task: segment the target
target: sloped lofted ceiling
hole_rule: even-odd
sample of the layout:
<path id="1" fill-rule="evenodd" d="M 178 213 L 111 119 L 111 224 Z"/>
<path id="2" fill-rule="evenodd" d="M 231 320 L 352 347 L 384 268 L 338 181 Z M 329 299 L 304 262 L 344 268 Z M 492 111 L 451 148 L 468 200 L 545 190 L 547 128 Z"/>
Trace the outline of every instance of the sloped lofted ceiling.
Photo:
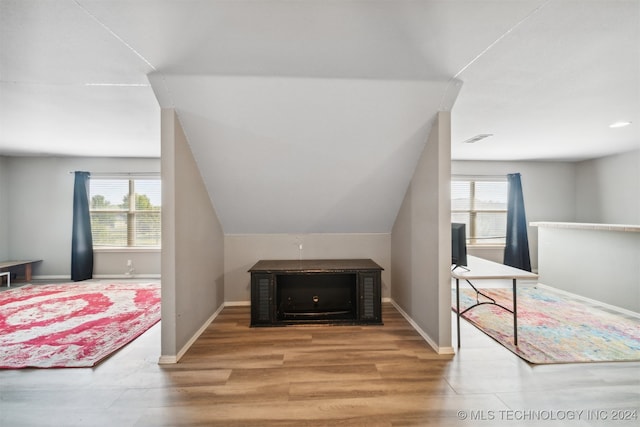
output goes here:
<path id="1" fill-rule="evenodd" d="M 384 232 L 390 230 L 420 154 L 425 143 L 433 112 L 437 111 L 446 83 L 412 82 L 377 80 L 309 79 L 270 77 L 219 77 L 165 76 L 165 81 L 178 108 L 180 119 L 227 233 L 346 232 Z"/>
<path id="2" fill-rule="evenodd" d="M 459 159 L 581 159 L 630 150 L 640 145 L 639 123 L 613 131 L 606 125 L 617 120 L 636 120 L 640 115 L 640 1 L 498 0 L 491 1 L 435 0 L 284 1 L 94 0 L 0 0 L 0 152 L 4 154 L 159 157 L 159 105 L 176 109 L 226 233 L 389 232 L 437 111 L 454 105 L 452 155 Z M 478 144 L 460 143 L 481 132 L 495 135 Z"/>

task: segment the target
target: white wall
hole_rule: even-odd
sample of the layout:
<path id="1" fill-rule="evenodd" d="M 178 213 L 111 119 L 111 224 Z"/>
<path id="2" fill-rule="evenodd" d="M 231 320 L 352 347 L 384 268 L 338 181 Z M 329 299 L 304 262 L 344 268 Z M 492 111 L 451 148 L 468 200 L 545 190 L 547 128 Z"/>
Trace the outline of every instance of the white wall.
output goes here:
<path id="1" fill-rule="evenodd" d="M 93 277 L 97 279 L 106 278 L 127 278 L 131 277 L 145 279 L 150 278 L 159 279 L 161 270 L 161 249 L 151 249 L 135 248 L 137 249 L 127 250 L 99 249 L 94 251 L 94 262 Z M 129 270 L 128 261 L 131 261 L 131 265 L 133 272 L 129 275 Z"/>
<path id="2" fill-rule="evenodd" d="M 392 284 L 391 294 L 393 301 L 408 315 L 430 343 L 437 351 L 445 353 L 453 351 L 451 344 L 451 288 L 450 269 L 451 251 L 450 228 L 450 114 L 441 112 L 435 120 L 393 227 L 391 241 L 392 269 Z"/>
<path id="3" fill-rule="evenodd" d="M 575 221 L 582 222 L 624 224 L 640 224 L 640 149 L 630 152 L 577 163 L 576 216 Z"/>
<path id="4" fill-rule="evenodd" d="M 224 302 L 224 236 L 222 228 L 181 125 L 173 109 L 162 109 L 162 178 L 163 182 L 162 259 L 162 308 L 161 361 L 176 362 Z"/>
<path id="5" fill-rule="evenodd" d="M 338 259 L 342 258 L 361 259 L 371 259 L 385 269 L 382 273 L 382 296 L 387 298 L 390 294 L 391 267 L 390 258 L 390 234 L 386 233 L 360 234 L 336 234 L 233 234 L 225 236 L 225 301 L 230 302 L 250 301 L 250 275 L 247 271 L 260 259 Z M 298 249 L 302 244 L 302 252 Z"/>
<path id="6" fill-rule="evenodd" d="M 506 175 L 510 173 L 521 173 L 527 223 L 534 221 L 574 221 L 576 213 L 575 203 L 576 185 L 576 163 L 564 162 L 508 162 L 452 161 L 451 175 Z M 528 232 L 532 269 L 536 270 L 538 266 L 538 243 L 537 228 L 528 226 Z M 482 257 L 482 253 L 470 251 L 472 253 Z M 492 259 L 497 254 L 493 253 L 487 258 Z M 495 261 L 503 262 L 500 255 Z"/>
<path id="7" fill-rule="evenodd" d="M 592 229 L 560 228 L 541 226 L 539 230 L 540 236 L 540 283 L 575 294 L 640 313 L 640 233 L 619 231 Z"/>
<path id="8" fill-rule="evenodd" d="M 452 174 L 504 175 L 513 172 L 521 173 L 528 222 L 542 221 L 640 224 L 640 149 L 631 152 L 580 162 L 476 162 L 454 161 L 452 165 Z M 616 257 L 613 249 L 602 251 L 603 246 L 611 241 L 609 234 L 603 232 L 554 229 L 543 230 L 536 227 L 528 227 L 533 270 L 540 270 L 540 283 L 637 311 L 638 299 L 637 267 L 635 259 L 628 267 L 619 266 L 620 257 Z M 608 270 L 611 265 L 618 267 L 608 280 L 592 280 Z M 633 236 L 624 236 L 626 245 L 630 241 L 637 244 Z M 571 265 L 584 265 L 572 274 L 573 268 L 566 269 Z M 621 294 L 631 295 L 629 301 L 619 300 Z M 597 274 L 585 272 L 595 265 Z M 616 243 L 608 243 L 612 249 L 616 247 Z M 589 243 L 585 242 L 586 237 L 593 238 Z M 543 243 L 538 236 L 546 238 Z"/>
<path id="9" fill-rule="evenodd" d="M 42 263 L 34 265 L 33 275 L 38 278 L 70 279 L 72 211 L 74 176 L 68 172 L 77 170 L 108 173 L 117 172 L 160 172 L 160 159 L 126 158 L 36 157 L 8 157 L 3 160 L 7 171 L 2 175 L 3 168 L 0 164 L 0 178 L 6 183 L 7 203 L 4 210 L 8 218 L 8 249 L 7 258 L 18 259 L 43 259 Z M 159 276 L 160 252 L 138 252 L 124 254 L 127 259 L 132 259 L 137 273 L 146 276 Z M 98 252 L 94 256 L 94 276 L 123 276 L 126 266 L 126 260 L 116 257 L 112 254 L 103 258 Z"/>
<path id="10" fill-rule="evenodd" d="M 538 232 L 540 236 L 540 282 L 579 295 L 638 312 L 640 311 L 640 238 L 637 233 L 630 233 L 596 230 L 553 228 L 541 227 Z M 625 224 L 640 225 L 640 149 L 631 152 L 575 163 L 576 175 L 575 217 L 571 222 L 606 224 Z"/>

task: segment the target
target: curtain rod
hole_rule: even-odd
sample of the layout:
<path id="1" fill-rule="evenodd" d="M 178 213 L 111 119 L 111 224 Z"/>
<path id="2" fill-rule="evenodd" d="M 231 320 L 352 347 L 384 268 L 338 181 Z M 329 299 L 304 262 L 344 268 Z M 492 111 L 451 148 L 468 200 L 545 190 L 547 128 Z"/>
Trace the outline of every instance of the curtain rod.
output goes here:
<path id="1" fill-rule="evenodd" d="M 128 177 L 149 176 L 160 176 L 160 172 L 88 172 L 90 176 L 99 177 Z M 73 174 L 78 171 L 69 171 L 68 174 Z"/>
<path id="2" fill-rule="evenodd" d="M 462 179 L 485 180 L 507 180 L 507 174 L 501 175 L 494 175 L 472 174 L 453 174 L 452 172 L 451 177 L 453 179 Z"/>

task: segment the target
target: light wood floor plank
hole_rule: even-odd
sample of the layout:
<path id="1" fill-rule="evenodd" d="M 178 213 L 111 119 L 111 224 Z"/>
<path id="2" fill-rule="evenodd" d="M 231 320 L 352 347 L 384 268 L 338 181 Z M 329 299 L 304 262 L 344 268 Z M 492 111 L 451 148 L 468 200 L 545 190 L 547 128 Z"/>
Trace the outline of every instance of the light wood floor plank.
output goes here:
<path id="1" fill-rule="evenodd" d="M 640 409 L 640 362 L 533 366 L 523 361 L 465 322 L 462 326 L 463 346 L 456 355 L 437 355 L 390 304 L 383 304 L 383 326 L 307 326 L 264 328 L 249 328 L 249 307 L 229 307 L 224 309 L 176 365 L 158 365 L 160 330 L 159 324 L 94 369 L 0 370 L 0 426 L 215 426 L 385 426 L 551 426 L 564 424 L 547 421 L 477 420 L 493 411 L 534 410 L 558 411 L 567 410 Z M 581 419 L 575 426 L 605 426 L 610 424 Z M 638 419 L 614 423 L 618 426 L 636 425 Z"/>

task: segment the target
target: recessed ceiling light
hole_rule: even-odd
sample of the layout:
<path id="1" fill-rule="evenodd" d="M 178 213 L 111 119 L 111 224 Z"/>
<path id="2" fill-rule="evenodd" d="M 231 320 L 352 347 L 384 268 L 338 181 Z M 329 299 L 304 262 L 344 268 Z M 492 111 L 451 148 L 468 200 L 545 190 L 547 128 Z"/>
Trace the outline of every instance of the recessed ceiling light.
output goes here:
<path id="1" fill-rule="evenodd" d="M 475 136 L 464 141 L 462 142 L 465 143 L 474 143 L 489 137 L 493 136 L 493 134 L 479 134 Z"/>
<path id="2" fill-rule="evenodd" d="M 609 125 L 610 128 L 619 128 L 627 126 L 631 124 L 633 122 L 627 121 L 619 121 Z"/>

